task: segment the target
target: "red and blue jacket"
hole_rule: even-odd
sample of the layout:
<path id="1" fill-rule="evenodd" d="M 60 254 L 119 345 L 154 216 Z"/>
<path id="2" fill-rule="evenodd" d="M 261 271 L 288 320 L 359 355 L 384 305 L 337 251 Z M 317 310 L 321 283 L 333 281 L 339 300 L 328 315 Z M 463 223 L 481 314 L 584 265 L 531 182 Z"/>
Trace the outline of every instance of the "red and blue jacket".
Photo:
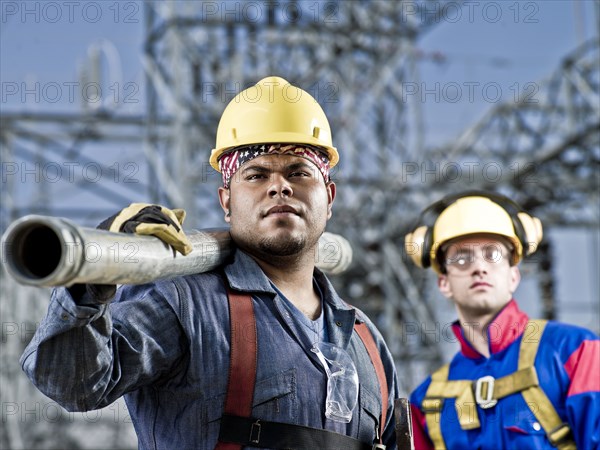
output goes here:
<path id="1" fill-rule="evenodd" d="M 542 335 L 534 363 L 541 387 L 563 421 L 568 424 L 578 449 L 592 450 L 600 449 L 600 341 L 597 335 L 584 328 L 557 322 L 549 321 Z M 446 399 L 441 414 L 441 433 L 447 449 L 494 449 L 554 449 L 521 393 L 516 393 L 500 399 L 495 406 L 487 409 L 476 406 L 481 426 L 475 429 L 462 430 L 453 399 Z M 529 319 L 513 299 L 496 317 L 488 327 L 488 340 L 491 356 L 487 358 L 476 351 L 466 338 L 463 330 L 457 322 L 451 326 L 462 348 L 450 362 L 448 380 L 474 380 L 490 375 L 496 379 L 517 372 L 520 345 Z M 430 449 L 434 448 L 428 432 L 422 403 L 431 381 L 431 375 L 411 394 L 411 400 L 415 446 L 416 450 Z"/>

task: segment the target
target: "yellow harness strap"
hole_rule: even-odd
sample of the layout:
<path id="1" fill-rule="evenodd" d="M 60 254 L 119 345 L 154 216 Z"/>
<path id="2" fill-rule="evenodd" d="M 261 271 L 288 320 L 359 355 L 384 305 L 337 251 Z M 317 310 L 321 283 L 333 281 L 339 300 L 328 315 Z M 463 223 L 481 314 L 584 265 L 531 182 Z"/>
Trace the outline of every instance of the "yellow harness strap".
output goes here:
<path id="1" fill-rule="evenodd" d="M 443 366 L 432 374 L 432 379 L 422 404 L 430 437 L 436 450 L 446 450 L 441 431 L 441 413 L 444 399 L 455 398 L 455 407 L 461 428 L 465 430 L 477 429 L 481 426 L 478 416 L 477 405 L 484 409 L 494 407 L 499 399 L 515 393 L 521 392 L 530 409 L 546 433 L 550 442 L 560 450 L 577 450 L 570 436 L 570 427 L 561 420 L 545 393 L 540 387 L 534 363 L 541 337 L 547 321 L 543 320 L 529 320 L 521 342 L 519 353 L 518 371 L 498 379 L 488 376 L 475 380 L 448 380 L 449 364 Z"/>
<path id="2" fill-rule="evenodd" d="M 554 407 L 537 382 L 536 384 L 522 391 L 523 397 L 534 415 L 546 433 L 550 443 L 560 450 L 576 450 L 576 446 L 570 435 L 570 429 L 567 423 L 564 423 L 558 415 Z M 547 322 L 544 320 L 529 320 L 523 336 L 520 350 L 518 366 L 519 371 L 531 366 L 535 371 L 534 365 L 535 359 L 540 341 Z"/>

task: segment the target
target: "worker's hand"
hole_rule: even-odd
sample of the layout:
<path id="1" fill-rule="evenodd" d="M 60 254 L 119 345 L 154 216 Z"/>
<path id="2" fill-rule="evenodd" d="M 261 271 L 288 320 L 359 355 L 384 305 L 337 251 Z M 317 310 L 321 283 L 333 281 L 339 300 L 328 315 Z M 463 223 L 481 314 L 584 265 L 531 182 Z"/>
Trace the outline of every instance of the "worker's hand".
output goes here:
<path id="1" fill-rule="evenodd" d="M 101 223 L 97 228 L 117 232 L 133 233 L 140 235 L 153 235 L 170 245 L 181 254 L 186 255 L 192 251 L 192 244 L 182 230 L 182 224 L 185 218 L 186 214 L 183 209 L 175 209 L 171 210 L 162 206 L 143 203 L 134 203 Z"/>
<path id="2" fill-rule="evenodd" d="M 181 225 L 185 218 L 185 211 L 181 209 L 171 210 L 162 206 L 143 203 L 134 203 L 100 223 L 96 228 L 116 232 L 134 233 L 140 235 L 154 235 L 184 255 L 189 254 L 192 250 L 192 246 L 187 236 L 183 233 Z M 95 303 L 107 303 L 113 298 L 116 292 L 116 285 L 104 284 L 76 284 L 68 288 L 75 301 L 81 301 L 86 293 Z"/>

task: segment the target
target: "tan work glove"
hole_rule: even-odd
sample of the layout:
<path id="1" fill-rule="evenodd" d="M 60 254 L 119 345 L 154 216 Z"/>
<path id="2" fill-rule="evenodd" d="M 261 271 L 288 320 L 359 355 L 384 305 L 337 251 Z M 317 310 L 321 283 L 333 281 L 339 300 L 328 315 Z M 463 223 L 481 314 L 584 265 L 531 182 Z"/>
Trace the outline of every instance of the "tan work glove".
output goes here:
<path id="1" fill-rule="evenodd" d="M 184 210 L 180 209 L 171 210 L 162 206 L 143 203 L 134 203 L 99 224 L 96 228 L 116 232 L 134 233 L 140 235 L 154 235 L 184 255 L 189 254 L 193 249 L 189 240 L 182 230 L 182 225 L 186 214 Z M 116 294 L 116 285 L 98 284 L 75 284 L 67 288 L 76 302 L 82 301 L 86 292 L 94 303 L 109 303 Z"/>
<path id="2" fill-rule="evenodd" d="M 188 238 L 183 231 L 182 225 L 186 215 L 184 209 L 169 209 L 163 206 L 144 203 L 133 203 L 115 215 L 102 222 L 97 228 L 117 232 L 133 233 L 140 235 L 152 235 L 157 237 L 174 248 L 183 255 L 189 254 L 193 249 L 192 245 Z"/>

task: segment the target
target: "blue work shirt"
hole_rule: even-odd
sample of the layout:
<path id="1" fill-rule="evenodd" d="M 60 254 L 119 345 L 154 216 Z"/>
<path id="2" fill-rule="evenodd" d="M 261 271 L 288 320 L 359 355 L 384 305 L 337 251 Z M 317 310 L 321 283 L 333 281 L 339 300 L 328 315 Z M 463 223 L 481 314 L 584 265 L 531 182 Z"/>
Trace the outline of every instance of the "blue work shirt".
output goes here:
<path id="1" fill-rule="evenodd" d="M 252 294 L 257 326 L 257 373 L 252 412 L 253 417 L 336 431 L 369 443 L 376 439 L 382 402 L 375 370 L 362 341 L 353 329 L 355 321 L 366 322 L 375 340 L 384 365 L 389 391 L 387 418 L 383 439 L 389 450 L 396 448 L 393 419 L 393 399 L 399 395 L 393 360 L 380 334 L 362 312 L 349 306 L 339 298 L 325 276 L 315 268 L 314 276 L 323 295 L 328 341 L 347 350 L 356 365 L 360 383 L 358 404 L 348 424 L 327 420 L 324 413 L 327 377 L 317 357 L 302 341 L 301 325 L 289 313 L 262 270 L 250 256 L 238 250 L 224 270 L 168 279 L 149 284 L 122 287 L 109 305 L 96 304 L 84 297 L 76 302 L 65 288 L 54 289 L 47 314 L 21 358 L 22 367 L 34 384 L 45 394 L 70 411 L 85 411 L 104 407 L 124 395 L 139 441 L 139 447 L 145 449 L 186 448 L 213 449 L 217 441 L 227 388 L 230 348 L 230 324 L 225 278 L 232 289 Z"/>

